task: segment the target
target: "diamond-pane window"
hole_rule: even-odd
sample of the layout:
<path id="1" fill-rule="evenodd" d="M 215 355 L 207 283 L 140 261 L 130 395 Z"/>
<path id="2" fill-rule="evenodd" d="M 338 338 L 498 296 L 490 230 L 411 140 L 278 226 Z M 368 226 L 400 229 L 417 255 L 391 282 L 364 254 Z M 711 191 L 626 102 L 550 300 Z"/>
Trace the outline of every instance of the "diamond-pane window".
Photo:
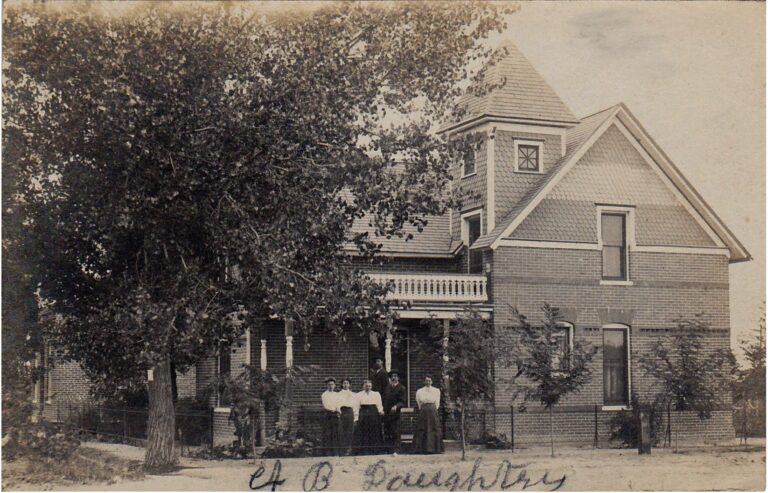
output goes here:
<path id="1" fill-rule="evenodd" d="M 524 145 L 522 144 L 518 146 L 518 170 L 525 171 L 531 171 L 538 172 L 540 165 L 539 147 L 534 145 Z"/>

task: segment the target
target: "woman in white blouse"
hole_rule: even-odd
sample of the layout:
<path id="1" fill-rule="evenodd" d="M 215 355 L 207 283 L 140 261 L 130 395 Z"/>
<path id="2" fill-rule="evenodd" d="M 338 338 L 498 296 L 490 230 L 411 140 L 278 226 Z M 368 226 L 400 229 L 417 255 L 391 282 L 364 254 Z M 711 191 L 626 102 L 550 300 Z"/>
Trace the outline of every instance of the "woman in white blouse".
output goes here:
<path id="1" fill-rule="evenodd" d="M 416 392 L 416 401 L 419 408 L 419 413 L 417 417 L 413 441 L 413 445 L 415 453 L 441 453 L 444 451 L 442 435 L 437 410 L 439 408 L 441 395 L 440 390 L 432 386 L 432 379 L 428 375 L 425 379 L 425 385 Z"/>
<path id="2" fill-rule="evenodd" d="M 359 405 L 357 394 L 350 390 L 351 383 L 349 378 L 345 378 L 341 380 L 342 390 L 338 393 L 337 400 L 339 410 L 341 414 L 340 423 L 340 450 L 346 455 L 350 454 L 353 441 L 355 424 L 358 419 Z"/>
<path id="3" fill-rule="evenodd" d="M 382 446 L 382 440 L 381 417 L 384 413 L 381 397 L 380 393 L 372 390 L 372 384 L 371 380 L 365 380 L 363 391 L 356 393 L 359 407 L 357 424 L 355 432 L 356 438 L 356 451 L 360 454 L 378 454 Z"/>

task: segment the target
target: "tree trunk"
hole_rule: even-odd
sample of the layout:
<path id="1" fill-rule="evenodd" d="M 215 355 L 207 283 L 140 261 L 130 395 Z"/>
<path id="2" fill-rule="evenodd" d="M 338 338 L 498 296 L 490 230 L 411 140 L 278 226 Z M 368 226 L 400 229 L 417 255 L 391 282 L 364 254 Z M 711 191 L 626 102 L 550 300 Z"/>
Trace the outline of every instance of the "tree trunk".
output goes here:
<path id="1" fill-rule="evenodd" d="M 461 446 L 462 455 L 461 460 L 464 461 L 465 459 L 466 450 L 465 429 L 465 409 L 463 403 L 460 407 L 460 424 Z"/>
<path id="2" fill-rule="evenodd" d="M 169 360 L 165 359 L 153 367 L 153 381 L 148 382 L 149 410 L 149 417 L 147 437 L 147 446 L 145 458 L 145 469 L 152 471 L 167 469 L 176 463 L 175 442 L 175 411 L 173 401 L 171 377 L 171 366 Z"/>
<path id="3" fill-rule="evenodd" d="M 552 457 L 554 457 L 554 441 L 553 420 L 553 407 L 552 405 L 549 409 L 549 414 L 550 434 L 551 456 Z"/>

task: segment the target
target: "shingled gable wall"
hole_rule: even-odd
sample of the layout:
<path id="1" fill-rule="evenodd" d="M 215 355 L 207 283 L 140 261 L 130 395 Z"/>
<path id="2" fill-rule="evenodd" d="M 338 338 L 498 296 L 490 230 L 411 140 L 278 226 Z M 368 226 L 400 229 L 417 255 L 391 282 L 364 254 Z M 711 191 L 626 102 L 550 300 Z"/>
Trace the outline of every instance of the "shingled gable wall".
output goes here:
<path id="1" fill-rule="evenodd" d="M 598 423 L 601 437 L 607 435 L 611 412 L 603 411 L 602 325 L 622 322 L 630 327 L 630 353 L 631 389 L 645 402 L 651 402 L 658 392 L 658 384 L 642 372 L 637 362 L 640 355 L 648 353 L 652 344 L 675 326 L 674 320 L 702 314 L 711 327 L 705 338 L 705 346 L 711 350 L 729 347 L 729 292 L 728 259 L 723 255 L 629 251 L 630 286 L 601 285 L 601 251 L 587 250 L 501 246 L 492 255 L 491 293 L 494 304 L 494 322 L 497 330 L 509 330 L 513 320 L 510 307 L 515 306 L 532 320 L 540 320 L 540 304 L 547 302 L 561 308 L 575 326 L 575 337 L 599 348 L 592 364 L 593 379 L 580 393 L 565 397 L 555 418 L 560 441 L 589 441 L 594 435 L 594 405 L 599 406 Z M 713 246 L 713 242 L 667 188 L 616 127 L 611 127 L 594 145 L 511 236 L 516 239 L 597 243 L 597 203 L 636 206 L 636 236 L 638 245 Z M 728 394 L 721 397 L 724 406 L 704 423 L 692 413 L 672 413 L 672 428 L 679 439 L 689 441 L 714 441 L 734 437 Z M 517 415 L 515 435 L 520 442 L 532 441 L 549 430 L 545 415 L 531 413 Z M 510 409 L 511 396 L 500 391 L 496 401 L 497 408 Z M 509 420 L 496 420 L 499 432 L 509 432 Z M 496 379 L 511 378 L 508 370 L 497 368 Z"/>

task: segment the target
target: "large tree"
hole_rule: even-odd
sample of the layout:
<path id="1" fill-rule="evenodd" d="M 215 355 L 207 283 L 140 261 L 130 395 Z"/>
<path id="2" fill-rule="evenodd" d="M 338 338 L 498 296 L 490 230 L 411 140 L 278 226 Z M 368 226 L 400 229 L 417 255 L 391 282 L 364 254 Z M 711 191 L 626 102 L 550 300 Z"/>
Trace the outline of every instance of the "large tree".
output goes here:
<path id="1" fill-rule="evenodd" d="M 189 8 L 131 5 L 107 12 L 88 4 L 61 9 L 43 5 L 7 7 L 4 22 L 4 149 L 13 148 L 26 210 L 26 235 L 36 241 L 35 267 L 40 275 L 40 293 L 64 319 L 56 336 L 70 358 L 81 362 L 102 391 L 112 390 L 152 369 L 149 391 L 150 418 L 146 465 L 156 469 L 174 462 L 171 369 L 183 370 L 207 355 L 211 347 L 236 339 L 246 327 L 269 315 L 293 320 L 304 335 L 322 325 L 338 335 L 375 323 L 387 308 L 379 302 L 381 291 L 353 268 L 342 247 L 351 243 L 366 255 L 376 254 L 378 235 L 405 235 L 404 226 L 424 227 L 426 214 L 441 213 L 455 200 L 442 192 L 450 177 L 451 147 L 431 133 L 455 102 L 468 64 L 491 55 L 481 42 L 490 31 L 504 28 L 504 15 L 491 3 L 389 4 L 331 4 L 297 12 L 230 3 Z M 352 234 L 352 222 L 363 219 L 376 234 Z"/>

